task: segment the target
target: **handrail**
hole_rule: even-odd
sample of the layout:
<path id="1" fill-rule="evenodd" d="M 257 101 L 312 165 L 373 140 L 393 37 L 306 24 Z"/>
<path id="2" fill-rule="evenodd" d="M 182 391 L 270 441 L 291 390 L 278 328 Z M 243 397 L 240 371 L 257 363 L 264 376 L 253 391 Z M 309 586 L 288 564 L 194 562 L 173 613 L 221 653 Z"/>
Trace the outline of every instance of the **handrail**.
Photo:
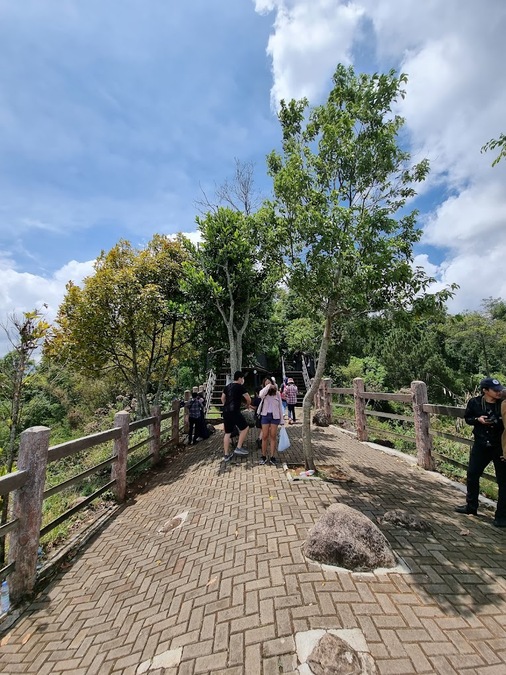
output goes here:
<path id="1" fill-rule="evenodd" d="M 205 404 L 204 411 L 206 415 L 208 414 L 210 407 L 212 396 L 214 389 L 216 381 L 216 374 L 213 369 L 210 369 L 207 380 L 205 390 Z"/>
<path id="2" fill-rule="evenodd" d="M 310 389 L 311 385 L 311 380 L 307 369 L 307 365 L 304 356 L 302 356 L 302 373 L 305 387 L 307 391 Z"/>
<path id="3" fill-rule="evenodd" d="M 117 500 L 121 502 L 126 499 L 127 477 L 139 467 L 149 461 L 155 463 L 160 461 L 160 448 L 179 443 L 180 436 L 179 423 L 180 410 L 178 399 L 173 399 L 172 410 L 162 413 L 159 405 L 153 406 L 149 417 L 131 422 L 128 411 L 120 411 L 115 414 L 113 428 L 53 446 L 49 445 L 50 428 L 43 426 L 34 426 L 21 433 L 17 464 L 20 469 L 0 478 L 0 495 L 13 493 L 13 512 L 17 516 L 0 527 L 0 538 L 8 534 L 9 564 L 0 570 L 0 581 L 9 575 L 9 590 L 14 603 L 33 591 L 36 581 L 36 556 L 40 539 L 69 518 L 86 507 L 104 493 L 112 489 Z M 44 491 L 48 464 L 109 442 L 112 446 L 109 456 L 95 465 Z M 110 474 L 105 477 L 106 484 L 85 497 L 76 489 L 80 501 L 40 528 L 44 500 L 74 485 L 80 484 L 84 479 L 111 466 Z M 148 454 L 128 468 L 129 454 L 148 444 Z M 148 432 L 140 442 L 132 433 L 147 427 Z M 162 428 L 162 420 L 172 419 L 172 424 Z M 16 566 L 16 560 L 23 560 L 23 565 Z"/>

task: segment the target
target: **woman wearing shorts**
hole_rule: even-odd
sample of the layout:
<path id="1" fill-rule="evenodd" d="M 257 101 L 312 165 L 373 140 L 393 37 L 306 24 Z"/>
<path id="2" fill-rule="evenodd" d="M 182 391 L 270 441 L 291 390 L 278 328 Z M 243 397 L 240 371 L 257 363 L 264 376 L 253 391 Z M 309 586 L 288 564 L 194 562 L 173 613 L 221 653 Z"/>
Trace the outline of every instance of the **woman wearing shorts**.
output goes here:
<path id="1" fill-rule="evenodd" d="M 275 382 L 264 380 L 264 387 L 260 390 L 259 395 L 262 400 L 260 407 L 262 430 L 262 454 L 259 463 L 276 465 L 277 461 L 274 455 L 277 439 L 277 429 L 279 425 L 284 425 L 282 400 L 277 386 Z M 268 444 L 270 448 L 270 454 L 269 456 L 267 448 Z"/>

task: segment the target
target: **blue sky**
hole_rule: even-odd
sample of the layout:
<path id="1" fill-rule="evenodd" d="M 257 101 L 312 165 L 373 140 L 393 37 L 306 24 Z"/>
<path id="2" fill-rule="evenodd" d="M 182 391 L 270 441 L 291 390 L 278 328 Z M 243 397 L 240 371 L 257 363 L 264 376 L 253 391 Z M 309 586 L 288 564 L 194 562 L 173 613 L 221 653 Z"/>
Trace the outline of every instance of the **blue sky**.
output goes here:
<path id="1" fill-rule="evenodd" d="M 384 70 L 394 67 L 409 73 L 408 96 L 398 109 L 406 117 L 406 135 L 415 158 L 430 157 L 433 171 L 418 201 L 424 235 L 416 260 L 437 277 L 439 285 L 456 281 L 462 286 L 450 309 L 474 309 L 488 295 L 506 297 L 506 281 L 492 271 L 503 268 L 506 251 L 506 161 L 492 170 L 492 156 L 480 155 L 480 146 L 505 129 L 506 89 L 503 40 L 506 24 L 506 4 L 495 0 L 449 0 L 417 0 L 201 0 L 85 0 L 0 0 L 0 317 L 48 303 L 48 319 L 54 316 L 69 278 L 78 283 L 91 272 L 94 258 L 124 237 L 140 247 L 155 233 L 194 232 L 200 185 L 209 193 L 234 172 L 234 158 L 255 163 L 257 184 L 266 196 L 271 188 L 265 172 L 265 155 L 280 142 L 275 110 L 280 98 L 307 96 L 317 104 L 327 95 L 331 76 L 337 62 L 353 63 L 357 70 Z"/>

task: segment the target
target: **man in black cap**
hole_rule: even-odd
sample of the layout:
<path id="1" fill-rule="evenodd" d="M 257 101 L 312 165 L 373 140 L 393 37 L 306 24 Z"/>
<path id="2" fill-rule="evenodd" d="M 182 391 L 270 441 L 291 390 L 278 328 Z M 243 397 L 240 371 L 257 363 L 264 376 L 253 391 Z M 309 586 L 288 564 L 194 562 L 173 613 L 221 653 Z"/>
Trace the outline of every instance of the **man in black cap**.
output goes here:
<path id="1" fill-rule="evenodd" d="M 467 405 L 464 416 L 466 423 L 473 426 L 474 441 L 470 454 L 467 476 L 467 489 L 466 504 L 455 509 L 459 513 L 477 515 L 479 500 L 479 481 L 485 469 L 490 462 L 494 463 L 498 487 L 498 501 L 493 525 L 497 527 L 506 528 L 506 461 L 503 460 L 502 453 L 501 437 L 505 427 L 501 418 L 501 402 L 505 389 L 496 378 L 484 378 L 480 384 L 482 395 L 470 399 Z"/>

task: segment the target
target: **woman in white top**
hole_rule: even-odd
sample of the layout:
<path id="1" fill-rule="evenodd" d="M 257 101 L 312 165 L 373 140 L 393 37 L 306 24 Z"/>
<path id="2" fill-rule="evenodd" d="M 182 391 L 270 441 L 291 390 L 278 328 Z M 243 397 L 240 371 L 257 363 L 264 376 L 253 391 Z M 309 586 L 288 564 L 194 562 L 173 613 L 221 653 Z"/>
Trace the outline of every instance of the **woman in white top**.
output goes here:
<path id="1" fill-rule="evenodd" d="M 261 416 L 262 432 L 262 455 L 259 462 L 261 464 L 270 464 L 275 465 L 277 462 L 274 453 L 276 448 L 277 432 L 278 426 L 284 425 L 282 399 L 275 381 L 266 382 L 264 379 L 265 386 L 260 390 L 259 394 L 261 401 L 258 410 Z M 267 449 L 268 441 L 270 448 L 270 456 L 267 455 Z"/>

